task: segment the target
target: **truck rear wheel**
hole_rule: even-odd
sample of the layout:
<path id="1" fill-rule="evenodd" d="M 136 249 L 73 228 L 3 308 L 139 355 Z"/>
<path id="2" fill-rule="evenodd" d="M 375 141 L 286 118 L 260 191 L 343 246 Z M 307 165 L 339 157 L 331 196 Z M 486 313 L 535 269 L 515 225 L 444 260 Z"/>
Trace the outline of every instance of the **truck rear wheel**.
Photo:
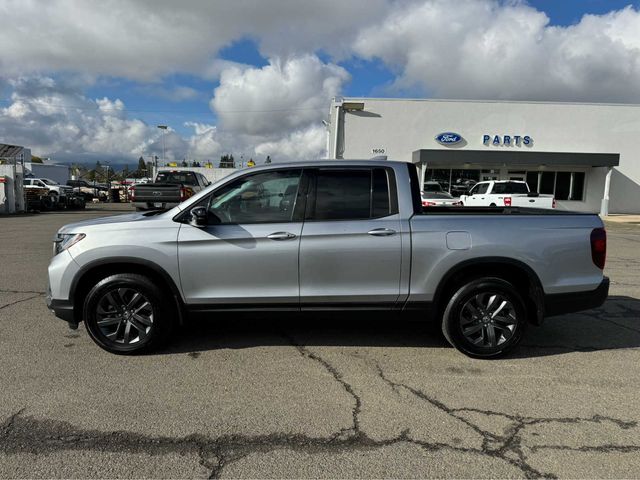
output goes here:
<path id="1" fill-rule="evenodd" d="M 98 282 L 89 292 L 84 302 L 84 318 L 87 331 L 96 344 L 109 352 L 119 354 L 131 354 L 149 351 L 164 344 L 172 330 L 175 308 L 167 299 L 167 295 L 147 277 L 137 274 L 123 273 L 109 276 Z"/>
<path id="2" fill-rule="evenodd" d="M 500 278 L 486 277 L 472 280 L 456 288 L 445 309 L 442 322 L 442 330 L 445 337 L 450 344 L 463 353 L 473 358 L 494 358 L 504 355 L 516 347 L 521 340 L 527 327 L 527 312 L 524 301 L 512 284 Z"/>

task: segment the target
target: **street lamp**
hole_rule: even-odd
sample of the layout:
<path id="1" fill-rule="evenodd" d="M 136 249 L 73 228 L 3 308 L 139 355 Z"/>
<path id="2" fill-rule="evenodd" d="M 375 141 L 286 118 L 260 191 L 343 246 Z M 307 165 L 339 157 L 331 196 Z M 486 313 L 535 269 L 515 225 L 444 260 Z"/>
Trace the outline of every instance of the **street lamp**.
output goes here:
<path id="1" fill-rule="evenodd" d="M 168 128 L 168 126 L 166 125 L 158 125 L 157 128 L 162 130 L 162 145 L 163 151 L 162 160 L 164 164 L 165 162 L 165 133 Z"/>

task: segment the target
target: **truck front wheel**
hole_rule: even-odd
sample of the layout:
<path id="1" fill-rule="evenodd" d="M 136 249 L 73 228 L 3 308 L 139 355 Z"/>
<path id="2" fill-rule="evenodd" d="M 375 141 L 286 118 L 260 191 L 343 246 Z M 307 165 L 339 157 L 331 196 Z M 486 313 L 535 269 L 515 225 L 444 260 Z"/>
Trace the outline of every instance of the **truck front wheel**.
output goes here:
<path id="1" fill-rule="evenodd" d="M 509 352 L 521 341 L 527 326 L 527 312 L 523 299 L 513 285 L 501 278 L 486 277 L 472 280 L 456 288 L 445 309 L 442 322 L 442 330 L 445 337 L 450 344 L 463 353 L 473 358 L 492 358 L 501 356 Z"/>
<path id="2" fill-rule="evenodd" d="M 151 350 L 165 343 L 172 329 L 175 309 L 167 299 L 168 297 L 152 280 L 143 275 L 128 273 L 110 275 L 98 282 L 87 295 L 84 305 L 84 318 L 87 331 L 96 344 L 109 352 L 119 354 L 132 354 Z"/>

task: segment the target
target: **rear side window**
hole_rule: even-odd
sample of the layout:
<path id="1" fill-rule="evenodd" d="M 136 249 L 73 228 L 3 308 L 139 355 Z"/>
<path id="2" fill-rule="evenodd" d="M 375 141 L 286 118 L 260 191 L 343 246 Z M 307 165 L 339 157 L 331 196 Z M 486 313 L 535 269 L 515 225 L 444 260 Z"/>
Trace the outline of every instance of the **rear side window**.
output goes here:
<path id="1" fill-rule="evenodd" d="M 505 183 L 498 183 L 494 184 L 493 194 L 525 194 L 529 192 L 525 183 L 507 182 Z"/>
<path id="2" fill-rule="evenodd" d="M 390 192 L 390 181 L 388 172 L 385 168 L 371 169 L 320 170 L 316 172 L 315 189 L 315 204 L 310 204 L 307 219 L 314 220 L 349 220 L 378 218 L 397 213 L 397 202 L 394 202 L 393 191 Z"/>
<path id="3" fill-rule="evenodd" d="M 526 183 L 512 183 L 512 187 L 513 189 L 512 193 L 517 194 L 528 194 L 529 190 Z"/>

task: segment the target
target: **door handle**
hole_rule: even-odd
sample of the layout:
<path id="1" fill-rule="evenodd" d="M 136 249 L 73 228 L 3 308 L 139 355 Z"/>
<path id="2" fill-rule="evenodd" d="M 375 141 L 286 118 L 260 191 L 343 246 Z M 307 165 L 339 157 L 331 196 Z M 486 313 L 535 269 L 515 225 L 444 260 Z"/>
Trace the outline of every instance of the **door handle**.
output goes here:
<path id="1" fill-rule="evenodd" d="M 268 239 L 281 241 L 282 240 L 287 240 L 295 238 L 296 236 L 295 234 L 287 232 L 275 232 L 266 236 Z"/>
<path id="2" fill-rule="evenodd" d="M 385 228 L 379 228 L 368 231 L 368 234 L 374 236 L 389 236 L 393 235 L 397 232 L 396 231 L 391 229 Z"/>

